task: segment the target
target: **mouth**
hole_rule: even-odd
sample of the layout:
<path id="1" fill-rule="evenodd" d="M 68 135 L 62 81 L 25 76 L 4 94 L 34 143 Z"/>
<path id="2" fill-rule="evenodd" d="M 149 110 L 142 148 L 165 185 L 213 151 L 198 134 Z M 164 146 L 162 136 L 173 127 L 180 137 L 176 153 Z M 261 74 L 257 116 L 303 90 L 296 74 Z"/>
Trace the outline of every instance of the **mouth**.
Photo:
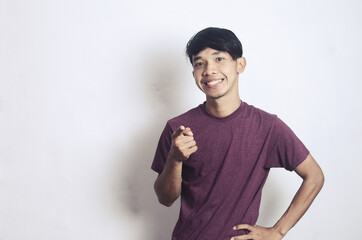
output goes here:
<path id="1" fill-rule="evenodd" d="M 203 82 L 203 84 L 207 86 L 208 87 L 214 87 L 220 84 L 224 79 L 225 78 L 222 78 L 218 79 L 211 79 Z"/>

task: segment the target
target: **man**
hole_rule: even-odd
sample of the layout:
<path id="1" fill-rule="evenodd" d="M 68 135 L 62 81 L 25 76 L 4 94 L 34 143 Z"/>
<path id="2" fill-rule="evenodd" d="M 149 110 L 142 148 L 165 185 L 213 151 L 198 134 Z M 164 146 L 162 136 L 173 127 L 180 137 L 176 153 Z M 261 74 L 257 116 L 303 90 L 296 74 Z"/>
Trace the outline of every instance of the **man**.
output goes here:
<path id="1" fill-rule="evenodd" d="M 322 171 L 307 149 L 291 130 L 277 116 L 265 112 L 240 100 L 238 86 L 238 77 L 245 69 L 246 61 L 242 54 L 242 46 L 235 34 L 228 30 L 217 28 L 207 28 L 196 34 L 188 43 L 186 51 L 193 66 L 193 75 L 197 86 L 206 96 L 206 102 L 175 118 L 168 121 L 162 133 L 151 168 L 159 173 L 154 185 L 155 191 L 160 203 L 169 206 L 181 195 L 181 206 L 180 215 L 172 235 L 173 240 L 191 240 L 196 239 L 219 240 L 258 239 L 278 240 L 283 238 L 307 210 L 322 187 L 324 180 Z M 282 167 L 290 171 L 295 171 L 303 180 L 302 184 L 285 213 L 273 227 L 256 226 L 260 204 L 262 189 L 271 167 Z"/>

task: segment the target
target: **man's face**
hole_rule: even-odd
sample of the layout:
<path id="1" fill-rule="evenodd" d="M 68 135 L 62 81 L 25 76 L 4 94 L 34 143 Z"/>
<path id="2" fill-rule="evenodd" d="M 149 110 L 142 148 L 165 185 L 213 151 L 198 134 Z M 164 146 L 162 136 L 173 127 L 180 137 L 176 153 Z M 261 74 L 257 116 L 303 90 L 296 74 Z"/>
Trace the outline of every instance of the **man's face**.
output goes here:
<path id="1" fill-rule="evenodd" d="M 204 92 L 208 98 L 216 99 L 228 95 L 238 94 L 238 77 L 239 73 L 243 72 L 245 65 L 245 58 L 240 58 L 233 60 L 231 56 L 228 52 L 219 51 L 211 48 L 206 48 L 194 56 L 193 57 L 193 74 L 196 83 L 200 90 Z"/>

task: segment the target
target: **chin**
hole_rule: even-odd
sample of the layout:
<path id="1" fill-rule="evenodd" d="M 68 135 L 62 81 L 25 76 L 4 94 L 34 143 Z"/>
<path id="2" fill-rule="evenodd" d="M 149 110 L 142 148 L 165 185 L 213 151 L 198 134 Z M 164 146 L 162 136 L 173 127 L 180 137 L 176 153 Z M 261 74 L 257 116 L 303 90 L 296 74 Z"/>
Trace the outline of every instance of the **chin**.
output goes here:
<path id="1" fill-rule="evenodd" d="M 219 99 L 225 95 L 223 94 L 215 94 L 209 95 L 211 94 L 206 94 L 206 97 L 210 99 L 217 100 L 215 99 Z"/>

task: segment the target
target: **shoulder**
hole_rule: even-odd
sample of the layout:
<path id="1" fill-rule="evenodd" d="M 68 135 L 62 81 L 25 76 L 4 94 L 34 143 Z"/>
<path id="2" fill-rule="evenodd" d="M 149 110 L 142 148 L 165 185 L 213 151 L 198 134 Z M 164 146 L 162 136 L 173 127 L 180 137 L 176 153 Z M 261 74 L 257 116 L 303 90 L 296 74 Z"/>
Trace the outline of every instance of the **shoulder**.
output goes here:
<path id="1" fill-rule="evenodd" d="M 266 111 L 252 105 L 250 105 L 244 102 L 245 106 L 244 111 L 244 116 L 248 119 L 249 119 L 255 123 L 258 123 L 258 125 L 260 124 L 273 126 L 278 120 L 279 119 L 277 115 Z"/>
<path id="2" fill-rule="evenodd" d="M 272 134 L 273 135 L 280 136 L 284 136 L 285 137 L 290 135 L 294 135 L 294 133 L 285 122 L 281 119 L 275 114 L 270 113 L 258 108 L 251 105 L 249 105 L 248 108 L 247 114 L 249 115 L 249 119 L 251 123 L 251 126 L 256 127 L 256 128 L 261 130 Z"/>

